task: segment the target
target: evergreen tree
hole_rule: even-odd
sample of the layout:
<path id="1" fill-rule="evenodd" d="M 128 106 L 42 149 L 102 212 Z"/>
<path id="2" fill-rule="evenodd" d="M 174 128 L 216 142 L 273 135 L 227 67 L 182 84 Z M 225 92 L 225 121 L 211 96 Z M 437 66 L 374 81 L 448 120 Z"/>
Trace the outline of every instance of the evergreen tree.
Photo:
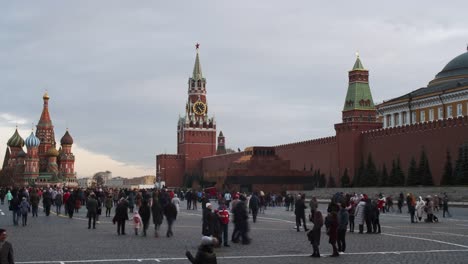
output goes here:
<path id="1" fill-rule="evenodd" d="M 327 185 L 327 180 L 325 174 L 320 174 L 319 181 L 319 187 L 322 188 L 326 187 Z"/>
<path id="2" fill-rule="evenodd" d="M 406 184 L 408 186 L 412 186 L 421 185 L 420 178 L 418 174 L 418 170 L 415 158 L 413 156 L 410 162 Z"/>
<path id="3" fill-rule="evenodd" d="M 366 171 L 364 159 L 365 158 L 361 157 L 360 165 L 353 179 L 353 187 L 361 187 L 362 185 L 362 181 L 365 176 L 365 169 Z"/>
<path id="4" fill-rule="evenodd" d="M 382 169 L 381 177 L 380 178 L 379 182 L 379 186 L 388 186 L 389 182 L 389 177 L 387 169 L 385 164 L 384 162 Z"/>
<path id="5" fill-rule="evenodd" d="M 366 168 L 365 172 L 364 176 L 365 175 L 361 180 L 361 186 L 377 186 L 378 182 L 378 175 L 377 170 L 372 158 L 371 153 L 369 153 Z"/>
<path id="6" fill-rule="evenodd" d="M 451 155 L 449 150 L 447 150 L 446 155 L 446 162 L 444 168 L 444 173 L 442 177 L 441 184 L 442 185 L 454 185 L 455 183 L 453 167 L 451 159 Z"/>
<path id="7" fill-rule="evenodd" d="M 398 156 L 396 163 L 396 180 L 397 178 L 396 186 L 404 186 L 405 182 L 405 176 L 403 170 L 402 171 L 400 163 L 400 159 Z"/>
<path id="8" fill-rule="evenodd" d="M 468 185 L 468 144 L 460 145 L 458 158 L 456 162 L 455 169 L 456 180 L 458 184 L 463 185 Z"/>
<path id="9" fill-rule="evenodd" d="M 347 168 L 346 168 L 342 177 L 341 178 L 341 187 L 349 187 L 350 183 L 350 179 L 349 177 Z"/>
<path id="10" fill-rule="evenodd" d="M 336 186 L 336 182 L 333 176 L 331 175 L 329 175 L 328 180 L 328 187 L 331 188 L 335 188 Z"/>
<path id="11" fill-rule="evenodd" d="M 423 147 L 421 154 L 419 166 L 418 171 L 418 176 L 420 177 L 420 181 L 422 185 L 427 186 L 431 186 L 433 185 L 433 181 L 432 174 L 430 168 L 428 159 L 425 151 Z"/>
<path id="12" fill-rule="evenodd" d="M 389 186 L 396 186 L 398 181 L 397 182 L 396 175 L 396 164 L 395 160 L 392 160 L 392 166 L 389 180 L 388 185 Z"/>

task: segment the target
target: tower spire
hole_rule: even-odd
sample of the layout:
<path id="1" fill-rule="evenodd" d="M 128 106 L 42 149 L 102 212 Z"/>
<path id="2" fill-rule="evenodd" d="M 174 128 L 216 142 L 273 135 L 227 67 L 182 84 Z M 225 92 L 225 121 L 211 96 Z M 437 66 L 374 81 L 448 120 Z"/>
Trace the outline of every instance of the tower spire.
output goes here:
<path id="1" fill-rule="evenodd" d="M 199 50 L 200 44 L 198 43 L 197 42 L 195 46 L 196 48 L 196 57 L 193 72 L 192 78 L 195 80 L 199 80 L 203 79 L 202 71 L 200 63 L 199 54 Z"/>

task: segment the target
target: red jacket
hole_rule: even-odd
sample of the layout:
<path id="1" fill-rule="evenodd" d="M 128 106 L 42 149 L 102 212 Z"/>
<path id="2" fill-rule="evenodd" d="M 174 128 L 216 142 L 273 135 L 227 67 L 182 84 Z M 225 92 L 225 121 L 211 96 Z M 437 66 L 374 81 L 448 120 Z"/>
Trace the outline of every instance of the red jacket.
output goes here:
<path id="1" fill-rule="evenodd" d="M 229 222 L 229 212 L 225 209 L 220 209 L 222 210 L 218 211 L 218 215 L 221 223 L 224 224 L 228 224 Z"/>

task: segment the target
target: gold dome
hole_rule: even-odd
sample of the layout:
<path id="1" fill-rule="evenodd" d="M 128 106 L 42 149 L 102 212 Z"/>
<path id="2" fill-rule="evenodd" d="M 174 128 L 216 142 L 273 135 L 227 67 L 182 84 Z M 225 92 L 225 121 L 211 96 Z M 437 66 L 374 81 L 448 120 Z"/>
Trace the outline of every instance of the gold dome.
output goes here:
<path id="1" fill-rule="evenodd" d="M 53 145 L 47 152 L 47 156 L 52 157 L 56 157 L 60 154 L 59 153 Z"/>
<path id="2" fill-rule="evenodd" d="M 47 89 L 43 96 L 43 99 L 49 99 L 50 98 L 48 94 Z"/>

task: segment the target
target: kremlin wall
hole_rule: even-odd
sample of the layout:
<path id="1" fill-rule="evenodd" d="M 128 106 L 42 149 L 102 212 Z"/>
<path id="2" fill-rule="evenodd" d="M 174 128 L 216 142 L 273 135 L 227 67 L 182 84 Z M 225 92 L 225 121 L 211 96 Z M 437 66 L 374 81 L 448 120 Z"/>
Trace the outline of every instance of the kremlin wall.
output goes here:
<path id="1" fill-rule="evenodd" d="M 459 148 L 468 141 L 468 51 L 450 61 L 429 85 L 378 105 L 374 105 L 368 79 L 369 73 L 358 56 L 353 67 L 349 72 L 349 80 L 347 93 L 343 94 L 344 104 L 341 123 L 335 124 L 336 135 L 328 137 L 268 147 L 250 147 L 241 152 L 225 154 L 225 139 L 221 131 L 218 141 L 216 155 L 214 155 L 216 143 L 212 133 L 217 129 L 214 119 L 207 119 L 207 114 L 205 78 L 202 77 L 201 68 L 197 45 L 197 53 L 193 76 L 189 80 L 189 84 L 202 79 L 203 87 L 196 93 L 190 90 L 185 117 L 180 119 L 178 125 L 178 153 L 173 155 L 158 155 L 156 161 L 158 180 L 164 180 L 169 187 L 181 187 L 191 175 L 198 175 L 204 182 L 216 186 L 220 191 L 225 189 L 249 191 L 259 190 L 268 191 L 301 190 L 313 187 L 312 177 L 313 171 L 319 170 L 328 177 L 333 177 L 338 186 L 345 170 L 353 177 L 359 168 L 361 161 L 371 155 L 378 171 L 385 165 L 389 171 L 394 161 L 399 160 L 402 171 L 406 176 L 411 158 L 419 160 L 422 152 L 426 152 L 434 185 L 439 185 L 443 174 L 447 151 L 451 154 L 453 164 L 457 156 Z M 195 106 L 202 99 L 206 109 L 198 112 Z M 191 137 L 184 137 L 184 128 L 190 131 Z M 197 140 L 197 133 L 204 136 L 201 140 Z M 201 143 L 204 149 L 200 152 L 197 148 Z M 211 122 L 212 126 L 205 125 L 207 120 Z"/>

